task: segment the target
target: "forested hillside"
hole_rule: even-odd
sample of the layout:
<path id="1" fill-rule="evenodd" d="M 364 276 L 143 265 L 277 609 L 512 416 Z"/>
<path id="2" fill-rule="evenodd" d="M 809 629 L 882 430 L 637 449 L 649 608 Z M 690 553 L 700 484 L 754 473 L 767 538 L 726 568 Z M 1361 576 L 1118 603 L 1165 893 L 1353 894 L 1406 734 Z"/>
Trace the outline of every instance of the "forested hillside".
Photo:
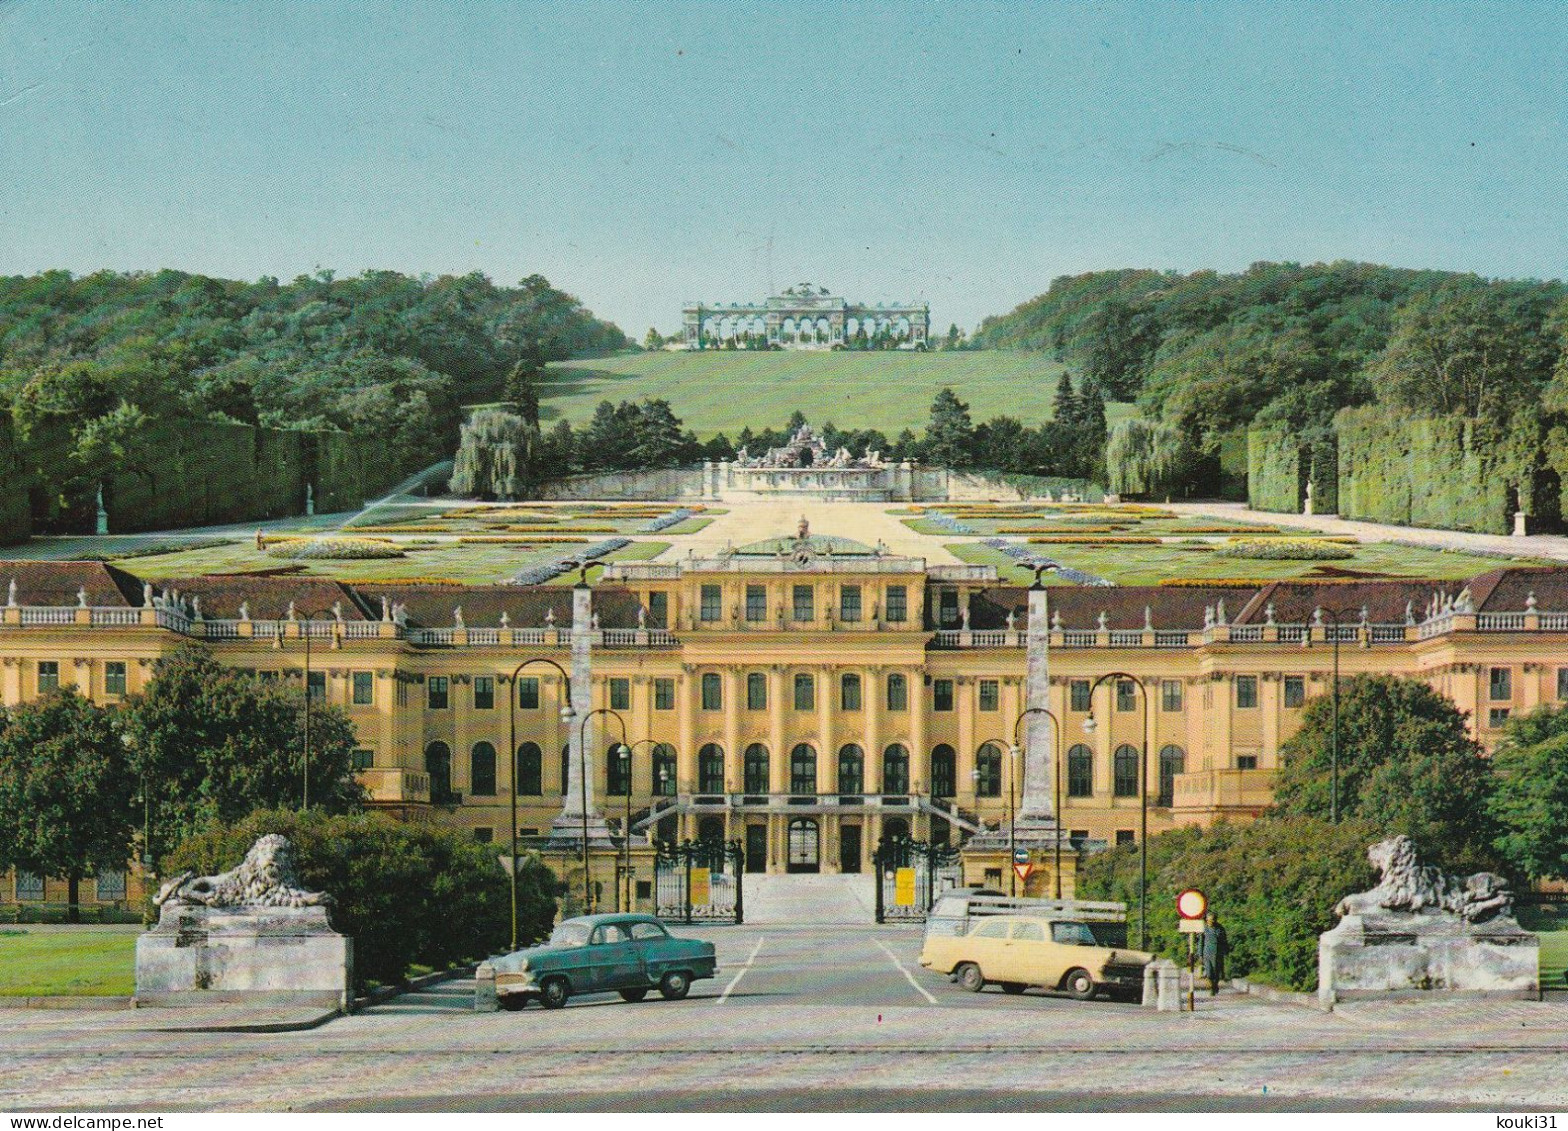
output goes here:
<path id="1" fill-rule="evenodd" d="M 449 456 L 457 442 L 460 404 L 497 396 L 512 369 L 627 345 L 623 335 L 537 274 L 508 289 L 478 274 L 417 279 L 384 270 L 338 280 L 329 271 L 283 284 L 272 278 L 249 283 L 162 270 L 156 273 L 72 275 L 63 271 L 0 279 L 0 402 L 10 410 L 21 457 L 32 473 L 35 519 L 77 524 L 88 497 L 132 462 L 157 461 L 159 453 L 137 452 L 150 438 L 180 429 L 182 421 L 341 433 L 359 445 L 375 445 L 378 475 L 386 481 Z"/>

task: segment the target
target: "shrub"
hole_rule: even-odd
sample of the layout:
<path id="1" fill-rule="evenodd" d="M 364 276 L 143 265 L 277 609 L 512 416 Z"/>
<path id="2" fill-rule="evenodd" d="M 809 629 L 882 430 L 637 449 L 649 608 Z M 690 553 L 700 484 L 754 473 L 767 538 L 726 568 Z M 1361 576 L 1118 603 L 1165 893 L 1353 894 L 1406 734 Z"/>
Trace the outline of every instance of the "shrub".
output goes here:
<path id="1" fill-rule="evenodd" d="M 394 544 L 382 541 L 350 538 L 321 538 L 317 539 L 284 541 L 268 547 L 266 552 L 271 556 L 293 560 L 363 560 L 393 558 L 404 556 L 402 549 Z"/>
<path id="2" fill-rule="evenodd" d="M 237 824 L 215 826 L 187 841 L 163 862 L 161 873 L 169 876 L 187 868 L 205 876 L 235 867 L 258 836 L 279 832 L 293 841 L 301 885 L 333 895 L 333 927 L 354 939 L 356 985 L 401 983 L 414 963 L 438 969 L 485 957 L 505 948 L 510 936 L 510 890 L 495 846 L 479 845 L 459 831 L 427 822 L 400 822 L 384 814 L 372 812 L 330 817 L 314 811 L 269 810 L 254 813 Z M 519 941 L 534 941 L 547 935 L 556 912 L 557 881 L 535 854 L 519 857 Z"/>
<path id="3" fill-rule="evenodd" d="M 1267 560 L 1338 560 L 1354 557 L 1354 551 L 1345 546 L 1318 539 L 1278 538 L 1233 538 L 1215 551 L 1219 557 Z"/>

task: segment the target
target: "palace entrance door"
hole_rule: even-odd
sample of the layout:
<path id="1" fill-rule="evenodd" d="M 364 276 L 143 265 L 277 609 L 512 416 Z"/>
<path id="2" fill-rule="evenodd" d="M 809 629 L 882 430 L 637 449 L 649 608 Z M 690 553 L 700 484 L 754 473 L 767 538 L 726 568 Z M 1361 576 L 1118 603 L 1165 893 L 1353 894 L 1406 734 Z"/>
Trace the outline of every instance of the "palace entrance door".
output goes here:
<path id="1" fill-rule="evenodd" d="M 848 874 L 860 873 L 862 869 L 861 859 L 862 851 L 861 826 L 846 824 L 840 826 L 840 872 Z"/>
<path id="2" fill-rule="evenodd" d="M 789 821 L 787 843 L 787 872 L 792 873 L 816 873 L 820 871 L 820 861 L 819 850 L 820 834 L 818 822 L 814 819 L 797 818 Z"/>
<path id="3" fill-rule="evenodd" d="M 767 873 L 767 826 L 759 824 L 746 825 L 745 858 L 745 871 L 752 874 Z"/>

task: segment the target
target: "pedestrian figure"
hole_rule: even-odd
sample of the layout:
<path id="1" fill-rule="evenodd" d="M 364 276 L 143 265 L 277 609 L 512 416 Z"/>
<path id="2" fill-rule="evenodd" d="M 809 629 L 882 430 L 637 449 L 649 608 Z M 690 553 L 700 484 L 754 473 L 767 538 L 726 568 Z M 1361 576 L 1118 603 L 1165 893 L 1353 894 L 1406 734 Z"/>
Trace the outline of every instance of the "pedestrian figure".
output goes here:
<path id="1" fill-rule="evenodd" d="M 265 540 L 263 530 L 258 528 L 255 535 L 255 544 L 258 551 L 265 551 Z"/>
<path id="2" fill-rule="evenodd" d="M 1224 979 L 1224 963 L 1229 948 L 1225 928 L 1221 925 L 1215 912 L 1211 911 L 1206 916 L 1206 925 L 1201 938 L 1200 951 L 1203 973 L 1210 983 L 1212 996 L 1217 995 L 1219 982 Z"/>

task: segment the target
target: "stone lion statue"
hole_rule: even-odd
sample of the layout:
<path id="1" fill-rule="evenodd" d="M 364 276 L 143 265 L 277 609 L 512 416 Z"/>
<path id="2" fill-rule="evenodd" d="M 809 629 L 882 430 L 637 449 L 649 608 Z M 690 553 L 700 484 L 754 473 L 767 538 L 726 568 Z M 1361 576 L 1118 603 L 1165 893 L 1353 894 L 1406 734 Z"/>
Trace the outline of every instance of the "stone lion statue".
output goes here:
<path id="1" fill-rule="evenodd" d="M 217 908 L 272 907 L 299 907 L 332 904 L 331 896 L 325 893 L 305 891 L 297 886 L 291 842 L 279 833 L 259 837 L 236 868 L 213 876 L 197 876 L 191 871 L 184 872 L 165 883 L 153 901 L 160 906 L 167 902 L 191 904 Z"/>
<path id="2" fill-rule="evenodd" d="M 1437 867 L 1419 864 L 1415 846 L 1408 837 L 1400 835 L 1372 844 L 1368 850 L 1368 860 L 1381 876 L 1378 886 L 1369 891 L 1346 896 L 1335 908 L 1337 915 L 1363 915 L 1389 911 L 1417 914 L 1451 913 L 1473 924 L 1511 913 L 1512 897 L 1505 880 L 1493 873 L 1483 872 L 1462 878 L 1444 873 Z"/>

